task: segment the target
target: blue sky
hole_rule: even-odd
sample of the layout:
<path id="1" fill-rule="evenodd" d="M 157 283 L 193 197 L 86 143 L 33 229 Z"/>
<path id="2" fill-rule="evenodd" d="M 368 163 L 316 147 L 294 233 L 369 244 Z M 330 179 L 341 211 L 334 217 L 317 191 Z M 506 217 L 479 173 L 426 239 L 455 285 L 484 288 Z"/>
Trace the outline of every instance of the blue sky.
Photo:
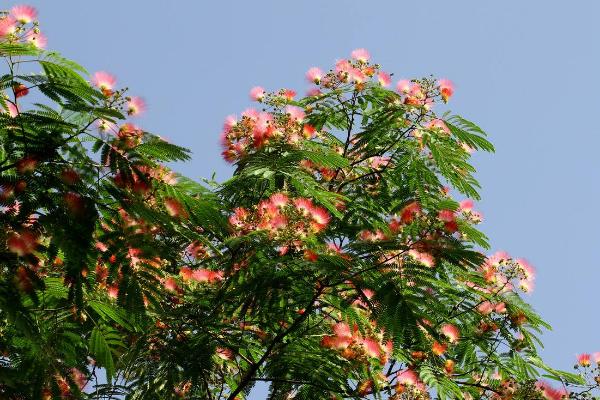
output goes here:
<path id="1" fill-rule="evenodd" d="M 369 48 L 374 60 L 398 77 L 417 77 L 431 74 L 452 79 L 457 87 L 450 109 L 482 125 L 498 149 L 495 155 L 475 155 L 483 200 L 477 204 L 486 217 L 482 228 L 491 239 L 492 247 L 529 260 L 538 270 L 536 289 L 528 299 L 555 329 L 545 334 L 544 358 L 558 368 L 569 369 L 575 362 L 575 353 L 600 351 L 598 304 L 600 245 L 600 178 L 599 136 L 600 53 L 598 48 L 600 1 L 517 0 L 491 1 L 341 1 L 203 1 L 181 0 L 167 2 L 155 0 L 51 1 L 29 1 L 39 9 L 42 28 L 49 38 L 48 47 L 80 62 L 91 71 L 106 70 L 115 73 L 121 83 L 146 99 L 149 109 L 141 121 L 144 128 L 193 149 L 195 159 L 177 170 L 195 179 L 215 173 L 220 181 L 228 177 L 231 169 L 221 160 L 218 139 L 223 117 L 249 107 L 248 90 L 257 84 L 271 90 L 289 86 L 302 94 L 307 86 L 303 73 L 314 64 L 326 69 L 338 58 L 347 57 L 354 47 Z M 253 398 L 264 398 L 260 387 Z"/>

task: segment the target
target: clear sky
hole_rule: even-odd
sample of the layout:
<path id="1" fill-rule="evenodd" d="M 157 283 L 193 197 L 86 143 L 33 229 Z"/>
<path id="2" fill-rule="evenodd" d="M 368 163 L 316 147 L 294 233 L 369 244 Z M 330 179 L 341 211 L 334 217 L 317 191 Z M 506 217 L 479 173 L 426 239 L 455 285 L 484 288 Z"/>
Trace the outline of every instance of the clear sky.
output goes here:
<path id="1" fill-rule="evenodd" d="M 337 58 L 347 57 L 352 49 L 362 46 L 370 50 L 374 60 L 397 77 L 411 78 L 432 74 L 454 80 L 457 90 L 450 104 L 452 110 L 480 124 L 497 147 L 497 154 L 474 156 L 484 199 L 477 205 L 486 218 L 482 228 L 491 239 L 492 247 L 529 260 L 538 270 L 536 289 L 528 299 L 555 329 L 544 335 L 546 360 L 557 368 L 570 369 L 578 352 L 600 351 L 600 320 L 599 316 L 600 256 L 600 134 L 599 130 L 600 68 L 600 1 L 536 0 L 372 1 L 336 0 L 286 1 L 98 0 L 31 0 L 39 10 L 43 30 L 49 37 L 48 47 L 82 63 L 91 71 L 111 70 L 123 85 L 145 98 L 150 108 L 141 122 L 144 128 L 193 149 L 194 161 L 176 168 L 193 179 L 216 173 L 218 181 L 229 177 L 230 169 L 221 159 L 218 138 L 224 116 L 249 107 L 248 90 L 257 84 L 271 90 L 289 86 L 302 94 L 307 86 L 303 73 L 313 65 L 328 69 Z M 264 399 L 264 388 L 256 389 L 254 399 Z"/>

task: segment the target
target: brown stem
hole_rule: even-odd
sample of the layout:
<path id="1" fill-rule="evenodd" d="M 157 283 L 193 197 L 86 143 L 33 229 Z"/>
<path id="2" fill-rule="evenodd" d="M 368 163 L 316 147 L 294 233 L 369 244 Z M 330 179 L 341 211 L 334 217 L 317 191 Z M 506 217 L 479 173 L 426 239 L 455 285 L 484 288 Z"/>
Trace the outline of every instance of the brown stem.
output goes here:
<path id="1" fill-rule="evenodd" d="M 303 321 L 307 319 L 315 305 L 316 301 L 322 293 L 325 287 L 321 286 L 317 291 L 311 300 L 310 304 L 305 308 L 305 312 L 302 314 L 285 330 L 276 335 L 265 351 L 261 358 L 248 369 L 240 381 L 237 387 L 232 391 L 227 400 L 234 400 L 239 393 L 252 381 L 256 379 L 254 376 L 271 354 L 276 346 L 281 343 L 284 338 L 290 333 L 299 327 Z"/>

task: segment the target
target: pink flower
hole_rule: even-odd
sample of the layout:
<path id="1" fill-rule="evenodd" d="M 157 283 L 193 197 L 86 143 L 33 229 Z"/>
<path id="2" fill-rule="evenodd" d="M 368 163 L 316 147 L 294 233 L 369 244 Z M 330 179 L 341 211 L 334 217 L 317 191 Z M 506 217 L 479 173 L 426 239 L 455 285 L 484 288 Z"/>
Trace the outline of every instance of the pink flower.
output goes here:
<path id="1" fill-rule="evenodd" d="M 343 59 L 341 60 L 336 61 L 335 69 L 338 74 L 347 73 L 349 73 L 352 68 L 353 68 L 347 59 Z"/>
<path id="2" fill-rule="evenodd" d="M 188 280 L 192 279 L 193 274 L 193 270 L 186 266 L 182 267 L 181 266 L 179 273 L 184 281 L 188 281 Z"/>
<path id="3" fill-rule="evenodd" d="M 0 37 L 8 35 L 14 33 L 16 28 L 16 23 L 15 19 L 11 16 L 6 16 L 0 19 Z"/>
<path id="4" fill-rule="evenodd" d="M 376 293 L 372 290 L 367 288 L 363 289 L 360 289 L 363 294 L 367 299 L 371 299 L 375 294 Z"/>
<path id="5" fill-rule="evenodd" d="M 178 288 L 179 290 L 177 283 L 173 277 L 169 277 L 164 280 L 163 285 L 168 291 L 177 291 Z"/>
<path id="6" fill-rule="evenodd" d="M 12 17 L 13 17 L 18 21 L 23 24 L 29 23 L 33 21 L 37 16 L 37 11 L 34 7 L 26 5 L 17 5 L 12 8 L 10 13 Z"/>
<path id="7" fill-rule="evenodd" d="M 309 97 L 318 96 L 322 94 L 322 93 L 317 87 L 309 89 L 306 93 L 306 96 Z"/>
<path id="8" fill-rule="evenodd" d="M 18 109 L 16 105 L 12 103 L 7 101 L 6 104 L 7 108 L 6 112 L 8 112 L 9 116 L 13 118 L 17 116 L 19 113 Z"/>
<path id="9" fill-rule="evenodd" d="M 399 371 L 397 374 L 397 378 L 398 384 L 405 385 L 417 385 L 419 381 L 419 378 L 415 371 L 410 369 L 406 369 Z"/>
<path id="10" fill-rule="evenodd" d="M 131 97 L 126 106 L 127 112 L 127 114 L 132 116 L 136 116 L 142 113 L 146 110 L 146 105 L 143 99 L 139 97 Z"/>
<path id="11" fill-rule="evenodd" d="M 432 353 L 436 355 L 440 356 L 446 352 L 447 350 L 447 346 L 446 344 L 442 344 L 436 341 L 434 341 L 434 342 L 432 345 Z"/>
<path id="12" fill-rule="evenodd" d="M 227 132 L 231 131 L 231 130 L 237 123 L 237 117 L 234 115 L 230 115 L 226 117 L 223 128 L 224 131 Z"/>
<path id="13" fill-rule="evenodd" d="M 102 252 L 106 252 L 108 249 L 108 247 L 104 243 L 97 241 L 99 242 L 96 242 L 95 246 L 98 250 Z"/>
<path id="14" fill-rule="evenodd" d="M 351 56 L 354 59 L 360 62 L 364 63 L 368 62 L 370 58 L 370 54 L 367 50 L 363 48 L 359 48 L 352 51 Z"/>
<path id="15" fill-rule="evenodd" d="M 534 385 L 538 390 L 542 392 L 542 394 L 546 399 L 551 400 L 559 400 L 568 399 L 569 394 L 565 388 L 557 389 L 553 387 L 548 383 L 543 381 L 539 381 Z"/>
<path id="16" fill-rule="evenodd" d="M 437 129 L 441 130 L 445 133 L 449 134 L 451 133 L 449 129 L 443 120 L 439 119 L 434 119 L 428 123 L 427 128 L 432 129 Z"/>
<path id="17" fill-rule="evenodd" d="M 234 356 L 233 352 L 232 350 L 227 348 L 217 347 L 216 350 L 217 356 L 224 360 L 232 360 Z"/>
<path id="18" fill-rule="evenodd" d="M 235 209 L 234 208 L 234 213 L 233 215 L 229 217 L 229 220 L 230 224 L 234 227 L 240 228 L 244 226 L 249 215 L 249 213 L 246 209 L 239 207 Z"/>
<path id="19" fill-rule="evenodd" d="M 271 204 L 275 206 L 275 207 L 282 208 L 287 204 L 288 204 L 289 200 L 288 196 L 283 193 L 274 193 L 270 198 Z"/>
<path id="20" fill-rule="evenodd" d="M 73 380 L 80 390 L 83 390 L 86 385 L 88 381 L 86 375 L 76 368 L 71 368 L 71 375 L 73 379 Z"/>
<path id="21" fill-rule="evenodd" d="M 316 227 L 318 231 L 319 231 L 325 228 L 329 222 L 331 218 L 330 216 L 324 208 L 318 207 L 313 207 L 311 211 L 310 211 L 312 219 L 315 221 Z"/>
<path id="22" fill-rule="evenodd" d="M 333 331 L 336 336 L 343 338 L 351 338 L 352 336 L 351 328 L 350 327 L 347 323 L 343 322 L 337 322 L 333 327 Z"/>
<path id="23" fill-rule="evenodd" d="M 454 86 L 453 84 L 450 80 L 446 79 L 440 79 L 438 82 L 439 87 L 441 96 L 444 102 L 447 102 L 449 98 L 453 95 L 454 91 Z"/>
<path id="24" fill-rule="evenodd" d="M 467 212 L 471 211 L 474 205 L 473 201 L 469 199 L 462 200 L 459 204 L 461 210 Z"/>
<path id="25" fill-rule="evenodd" d="M 108 296 L 114 299 L 116 299 L 118 296 L 119 290 L 118 285 L 114 284 L 107 288 Z"/>
<path id="26" fill-rule="evenodd" d="M 297 210 L 302 214 L 306 216 L 310 214 L 313 208 L 313 204 L 311 200 L 306 198 L 299 198 L 294 200 L 294 204 Z"/>
<path id="27" fill-rule="evenodd" d="M 308 139 L 315 137 L 316 133 L 316 128 L 309 124 L 305 124 L 303 127 L 303 136 Z"/>
<path id="28" fill-rule="evenodd" d="M 298 122 L 300 122 L 305 118 L 305 114 L 303 110 L 299 107 L 287 105 L 285 111 L 286 109 L 286 113 L 290 116 L 291 120 Z"/>
<path id="29" fill-rule="evenodd" d="M 533 280 L 535 276 L 535 270 L 533 266 L 527 261 L 521 258 L 516 260 L 519 265 L 522 269 L 526 279 L 529 280 Z"/>
<path id="30" fill-rule="evenodd" d="M 248 118 L 252 120 L 256 120 L 257 119 L 259 115 L 259 111 L 255 109 L 251 108 L 249 108 L 243 111 L 242 113 L 242 117 L 244 117 Z"/>
<path id="31" fill-rule="evenodd" d="M 184 206 L 177 200 L 173 198 L 169 197 L 170 198 L 165 198 L 164 203 L 166 209 L 168 214 L 173 217 L 185 217 L 187 213 L 186 212 Z"/>
<path id="32" fill-rule="evenodd" d="M 389 164 L 390 160 L 390 157 L 384 156 L 375 156 L 370 159 L 369 158 L 370 165 L 372 168 L 377 169 L 385 167 Z"/>
<path id="33" fill-rule="evenodd" d="M 382 71 L 378 73 L 378 80 L 381 86 L 386 87 L 388 87 L 391 83 L 391 77 L 389 74 Z"/>
<path id="34" fill-rule="evenodd" d="M 397 84 L 397 86 L 396 87 L 398 92 L 406 94 L 410 92 L 411 90 L 411 82 L 408 80 L 400 80 Z"/>
<path id="35" fill-rule="evenodd" d="M 444 222 L 453 222 L 455 219 L 454 211 L 446 209 L 442 210 L 440 210 L 438 214 L 438 219 Z"/>
<path id="36" fill-rule="evenodd" d="M 506 305 L 504 302 L 500 302 L 495 305 L 494 310 L 496 313 L 503 314 L 507 312 Z"/>
<path id="37" fill-rule="evenodd" d="M 193 271 L 192 275 L 192 279 L 198 282 L 204 282 L 213 283 L 222 279 L 223 275 L 221 271 L 214 271 L 206 269 L 199 269 Z"/>
<path id="38" fill-rule="evenodd" d="M 347 348 L 352 342 L 352 338 L 336 336 L 324 336 L 320 344 L 325 347 L 337 349 L 342 350 Z"/>
<path id="39" fill-rule="evenodd" d="M 112 75 L 108 73 L 103 71 L 99 71 L 94 74 L 92 78 L 92 82 L 95 86 L 104 91 L 109 90 L 107 91 L 113 90 L 116 83 L 116 78 Z"/>
<path id="40" fill-rule="evenodd" d="M 26 41 L 27 41 L 32 44 L 36 47 L 42 49 L 46 47 L 47 43 L 47 39 L 45 35 L 39 32 L 35 33 L 37 32 L 29 31 L 25 36 Z"/>
<path id="41" fill-rule="evenodd" d="M 589 367 L 591 364 L 591 358 L 590 354 L 584 353 L 582 354 L 577 355 L 577 360 L 579 365 L 583 367 Z"/>
<path id="42" fill-rule="evenodd" d="M 594 352 L 592 355 L 593 360 L 598 364 L 600 364 L 600 352 Z"/>
<path id="43" fill-rule="evenodd" d="M 297 93 L 294 90 L 290 89 L 285 89 L 283 92 L 283 96 L 286 100 L 290 101 L 293 100 Z"/>
<path id="44" fill-rule="evenodd" d="M 366 75 L 358 68 L 351 68 L 349 72 L 349 77 L 352 82 L 357 83 L 362 83 L 366 81 L 367 79 Z"/>
<path id="45" fill-rule="evenodd" d="M 261 101 L 264 97 L 266 92 L 265 92 L 264 88 L 263 88 L 259 86 L 254 86 L 250 91 L 250 98 L 255 101 Z"/>
<path id="46" fill-rule="evenodd" d="M 312 67 L 306 72 L 306 77 L 309 82 L 314 83 L 318 85 L 321 81 L 321 80 L 324 75 L 323 71 L 320 68 L 316 67 Z"/>
<path id="47" fill-rule="evenodd" d="M 413 249 L 408 252 L 409 256 L 410 256 L 416 261 L 423 265 L 428 267 L 431 268 L 435 266 L 435 260 L 432 255 L 428 254 L 429 253 L 420 252 L 416 250 Z"/>
<path id="48" fill-rule="evenodd" d="M 14 253 L 18 256 L 24 256 L 30 254 L 34 251 L 38 244 L 38 239 L 37 235 L 32 232 L 28 231 L 23 231 L 20 233 L 13 233 L 9 235 L 6 241 L 7 247 L 10 251 Z"/>
<path id="49" fill-rule="evenodd" d="M 364 349 L 366 354 L 370 357 L 376 358 L 380 358 L 381 356 L 381 349 L 378 341 L 372 338 L 366 338 L 362 340 L 362 345 Z"/>
<path id="50" fill-rule="evenodd" d="M 451 324 L 444 324 L 441 329 L 441 333 L 448 338 L 448 339 L 451 343 L 455 343 L 458 341 L 460 334 L 459 329 L 455 326 Z"/>
<path id="51" fill-rule="evenodd" d="M 477 308 L 478 312 L 484 315 L 487 315 L 494 311 L 494 305 L 489 301 L 483 301 Z"/>

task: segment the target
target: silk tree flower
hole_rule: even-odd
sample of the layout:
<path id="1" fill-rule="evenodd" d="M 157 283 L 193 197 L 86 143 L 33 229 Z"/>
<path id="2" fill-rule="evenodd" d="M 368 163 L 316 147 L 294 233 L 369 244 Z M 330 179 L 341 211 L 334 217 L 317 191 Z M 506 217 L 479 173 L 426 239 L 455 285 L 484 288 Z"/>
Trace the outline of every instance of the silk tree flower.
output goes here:
<path id="1" fill-rule="evenodd" d="M 166 209 L 168 214 L 173 217 L 178 218 L 180 217 L 185 218 L 187 215 L 187 213 L 184 206 L 177 200 L 173 198 L 166 198 L 164 201 L 164 205 Z"/>
<path id="2" fill-rule="evenodd" d="M 411 90 L 411 82 L 408 80 L 400 80 L 397 84 L 396 88 L 398 92 L 404 94 L 408 94 Z"/>
<path id="3" fill-rule="evenodd" d="M 452 82 L 450 80 L 446 79 L 440 79 L 438 82 L 439 87 L 441 96 L 443 101 L 447 102 L 454 92 L 454 86 Z"/>
<path id="4" fill-rule="evenodd" d="M 379 72 L 377 76 L 379 84 L 384 87 L 388 87 L 391 83 L 391 75 L 387 73 L 382 71 L 380 72 Z"/>
<path id="5" fill-rule="evenodd" d="M 127 114 L 131 116 L 137 116 L 144 112 L 146 110 L 146 106 L 145 102 L 142 98 L 134 96 L 135 97 L 130 97 L 126 105 Z"/>
<path id="6" fill-rule="evenodd" d="M 300 122 L 305 118 L 305 114 L 303 110 L 299 107 L 293 106 L 287 106 L 285 110 L 286 112 L 290 117 L 293 121 Z"/>
<path id="7" fill-rule="evenodd" d="M 312 83 L 319 84 L 324 75 L 323 71 L 320 68 L 316 67 L 312 67 L 307 71 L 306 76 L 307 80 Z"/>
<path id="8" fill-rule="evenodd" d="M 250 91 L 250 98 L 255 101 L 260 101 L 264 98 L 265 94 L 266 94 L 265 89 L 259 86 L 254 86 Z"/>
<path id="9" fill-rule="evenodd" d="M 583 353 L 578 355 L 577 356 L 577 361 L 580 366 L 585 367 L 589 367 L 591 364 L 591 355 L 587 353 Z"/>
<path id="10" fill-rule="evenodd" d="M 0 18 L 0 37 L 6 36 L 14 33 L 16 29 L 16 21 L 11 15 Z"/>
<path id="11" fill-rule="evenodd" d="M 30 254 L 34 252 L 38 244 L 39 240 L 38 236 L 34 233 L 28 230 L 24 230 L 18 233 L 11 233 L 8 237 L 6 241 L 7 248 L 18 256 L 24 256 Z"/>
<path id="12" fill-rule="evenodd" d="M 416 385 L 419 379 L 417 374 L 412 370 L 408 369 L 404 369 L 406 370 L 402 370 L 397 373 L 397 380 L 399 385 Z"/>
<path id="13" fill-rule="evenodd" d="M 356 49 L 351 52 L 351 57 L 356 60 L 362 63 L 366 63 L 368 62 L 370 58 L 370 54 L 367 50 L 363 48 L 358 48 L 360 49 Z"/>
<path id="14" fill-rule="evenodd" d="M 568 391 L 564 388 L 559 389 L 555 388 L 547 382 L 542 381 L 538 381 L 535 385 L 536 389 L 542 392 L 542 394 L 546 399 L 551 400 L 561 400 L 568 399 L 569 395 Z"/>
<path id="15" fill-rule="evenodd" d="M 22 24 L 26 24 L 34 21 L 37 17 L 37 11 L 34 7 L 27 5 L 16 5 L 11 9 L 10 14 L 15 20 Z"/>
<path id="16" fill-rule="evenodd" d="M 25 35 L 25 40 L 33 45 L 38 48 L 43 49 L 47 46 L 47 39 L 45 35 L 40 32 L 30 31 Z"/>
<path id="17" fill-rule="evenodd" d="M 459 206 L 461 210 L 465 212 L 469 212 L 473 209 L 474 205 L 473 201 L 469 199 L 466 199 L 459 202 Z"/>
<path id="18" fill-rule="evenodd" d="M 93 74 L 92 83 L 97 87 L 104 92 L 105 91 L 112 91 L 116 83 L 116 78 L 112 75 L 104 71 L 100 71 Z"/>
<path id="19" fill-rule="evenodd" d="M 441 329 L 441 333 L 448 338 L 448 339 L 451 343 L 455 343 L 459 340 L 460 333 L 459 329 L 455 326 L 451 324 L 444 324 Z"/>

